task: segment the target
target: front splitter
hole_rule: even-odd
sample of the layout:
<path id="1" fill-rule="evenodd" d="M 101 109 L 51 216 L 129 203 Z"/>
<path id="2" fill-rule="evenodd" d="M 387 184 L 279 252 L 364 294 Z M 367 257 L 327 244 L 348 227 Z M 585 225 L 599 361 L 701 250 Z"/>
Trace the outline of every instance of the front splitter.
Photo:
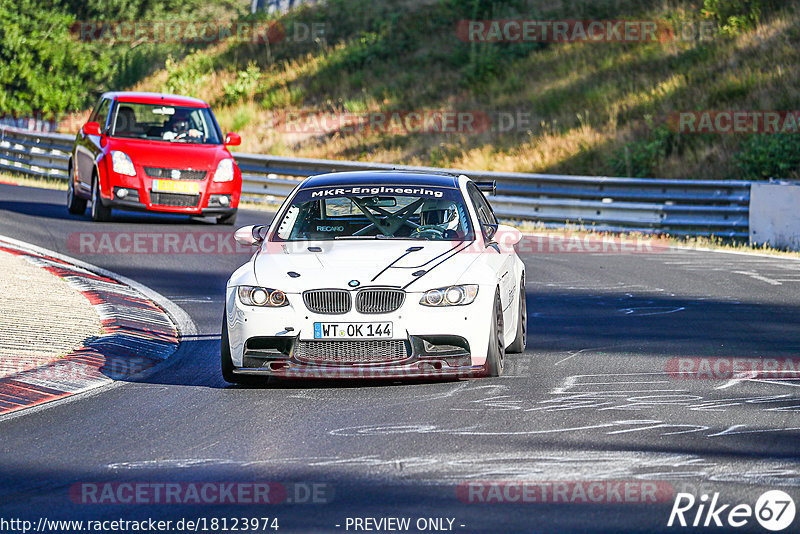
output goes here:
<path id="1" fill-rule="evenodd" d="M 486 368 L 482 366 L 452 367 L 446 366 L 438 368 L 427 362 L 416 362 L 406 365 L 378 366 L 325 366 L 301 365 L 287 360 L 282 367 L 278 368 L 263 367 L 259 368 L 242 368 L 234 370 L 233 374 L 285 378 L 310 379 L 390 379 L 394 380 L 403 379 L 445 379 L 476 378 L 486 376 Z"/>

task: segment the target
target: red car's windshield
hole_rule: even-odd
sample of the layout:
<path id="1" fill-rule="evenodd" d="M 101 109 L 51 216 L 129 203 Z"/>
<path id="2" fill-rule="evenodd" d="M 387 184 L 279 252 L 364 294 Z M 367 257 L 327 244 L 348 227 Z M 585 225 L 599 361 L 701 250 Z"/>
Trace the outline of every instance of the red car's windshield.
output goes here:
<path id="1" fill-rule="evenodd" d="M 110 133 L 112 137 L 130 138 L 165 141 L 180 143 L 211 144 L 221 144 L 220 135 L 212 116 L 208 108 L 185 107 L 170 105 L 120 102 L 116 105 L 112 118 Z"/>

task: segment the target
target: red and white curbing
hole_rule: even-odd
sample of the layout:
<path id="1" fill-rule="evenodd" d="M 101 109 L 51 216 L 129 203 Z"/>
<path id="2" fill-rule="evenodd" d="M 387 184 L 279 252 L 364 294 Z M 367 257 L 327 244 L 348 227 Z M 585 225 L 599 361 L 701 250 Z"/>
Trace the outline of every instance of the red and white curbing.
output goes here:
<path id="1" fill-rule="evenodd" d="M 0 378 L 0 416 L 87 391 L 140 373 L 157 365 L 176 352 L 180 342 L 180 335 L 193 333 L 194 325 L 184 312 L 156 293 L 118 275 L 31 245 L 0 236 L 0 250 L 19 256 L 59 277 L 86 297 L 96 309 L 104 328 L 104 334 L 90 340 L 86 345 L 64 357 L 37 368 Z M 164 308 L 171 308 L 169 314 Z"/>

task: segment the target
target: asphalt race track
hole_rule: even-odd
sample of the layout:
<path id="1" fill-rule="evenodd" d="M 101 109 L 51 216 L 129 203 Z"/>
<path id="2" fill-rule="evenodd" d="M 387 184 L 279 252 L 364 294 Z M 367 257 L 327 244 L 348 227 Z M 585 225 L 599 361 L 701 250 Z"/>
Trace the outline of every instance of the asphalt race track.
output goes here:
<path id="1" fill-rule="evenodd" d="M 530 254 L 523 257 L 527 265 L 528 349 L 524 355 L 507 355 L 506 374 L 502 378 L 443 382 L 277 382 L 258 387 L 229 386 L 219 375 L 219 339 L 225 279 L 248 256 L 239 254 L 80 254 L 74 243 L 79 232 L 213 232 L 233 230 L 181 217 L 117 213 L 112 223 L 100 224 L 66 213 L 63 192 L 0 185 L 0 233 L 89 262 L 143 283 L 183 308 L 193 318 L 199 334 L 184 340 L 178 353 L 150 376 L 0 421 L 0 517 L 64 519 L 277 517 L 281 531 L 347 531 L 348 518 L 449 518 L 459 532 L 690 531 L 667 526 L 674 493 L 719 494 L 719 503 L 753 505 L 764 491 L 781 489 L 800 502 L 800 381 L 772 377 L 682 378 L 674 372 L 680 361 L 731 362 L 733 358 L 785 360 L 800 357 L 800 261 L 708 252 L 676 250 L 643 254 Z M 177 505 L 85 504 L 73 495 L 76 483 L 278 481 L 287 489 L 286 501 L 269 505 Z M 479 503 L 464 497 L 463 484 L 472 481 L 656 481 L 670 491 L 657 503 L 609 502 Z M 269 212 L 241 211 L 238 226 L 269 222 Z M 738 531 L 768 532 L 753 519 Z"/>

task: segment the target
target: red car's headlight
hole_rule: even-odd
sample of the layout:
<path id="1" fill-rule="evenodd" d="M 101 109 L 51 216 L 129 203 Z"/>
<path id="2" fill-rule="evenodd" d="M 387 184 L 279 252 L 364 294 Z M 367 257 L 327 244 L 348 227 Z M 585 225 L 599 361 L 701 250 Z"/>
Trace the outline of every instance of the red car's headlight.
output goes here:
<path id="1" fill-rule="evenodd" d="M 234 160 L 230 159 L 224 159 L 219 162 L 213 178 L 213 182 L 231 182 L 234 178 Z"/>
<path id="2" fill-rule="evenodd" d="M 112 163 L 112 170 L 116 173 L 131 176 L 135 176 L 136 172 L 132 161 L 128 155 L 120 151 L 111 151 Z"/>

